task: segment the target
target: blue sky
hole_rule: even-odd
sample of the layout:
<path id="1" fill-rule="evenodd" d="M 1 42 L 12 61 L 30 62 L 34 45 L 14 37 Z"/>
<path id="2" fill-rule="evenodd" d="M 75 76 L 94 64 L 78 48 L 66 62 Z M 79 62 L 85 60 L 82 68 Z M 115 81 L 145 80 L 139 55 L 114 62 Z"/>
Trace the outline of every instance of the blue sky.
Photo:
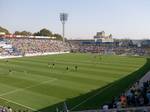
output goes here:
<path id="1" fill-rule="evenodd" d="M 110 33 L 116 38 L 132 38 L 136 39 L 145 38 L 150 38 L 150 0 L 0 0 L 0 26 L 7 28 L 12 32 L 18 30 L 20 31 L 25 30 L 33 32 L 39 31 L 42 28 L 47 28 L 54 32 L 62 34 L 61 23 L 59 20 L 59 12 L 65 12 L 69 14 L 68 20 L 66 23 L 66 38 L 92 38 L 96 33 L 96 32 L 104 30 L 106 33 Z"/>

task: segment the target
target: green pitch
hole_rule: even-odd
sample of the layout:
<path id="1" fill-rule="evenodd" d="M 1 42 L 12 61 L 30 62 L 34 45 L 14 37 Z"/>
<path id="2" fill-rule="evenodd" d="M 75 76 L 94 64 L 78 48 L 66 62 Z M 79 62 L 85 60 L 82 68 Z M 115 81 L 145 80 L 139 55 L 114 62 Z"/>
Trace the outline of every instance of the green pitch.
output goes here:
<path id="1" fill-rule="evenodd" d="M 76 110 L 87 109 L 98 108 L 105 102 L 109 101 L 114 96 L 118 95 L 130 86 L 134 82 L 147 72 L 149 68 L 149 62 L 146 58 L 138 57 L 109 56 L 101 56 L 89 54 L 64 54 L 60 55 L 41 56 L 35 57 L 28 57 L 13 59 L 4 60 L 0 60 L 0 105 L 9 106 L 16 110 L 40 111 L 45 112 L 52 112 L 56 110 L 56 107 L 62 110 L 63 106 L 64 100 L 70 110 Z M 77 69 L 74 67 L 77 66 Z"/>

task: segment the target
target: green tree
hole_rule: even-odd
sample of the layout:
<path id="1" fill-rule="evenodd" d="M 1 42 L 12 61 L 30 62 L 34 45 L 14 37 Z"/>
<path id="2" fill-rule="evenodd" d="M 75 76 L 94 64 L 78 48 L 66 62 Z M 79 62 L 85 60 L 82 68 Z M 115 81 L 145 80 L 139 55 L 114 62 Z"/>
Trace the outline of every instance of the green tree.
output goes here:
<path id="1" fill-rule="evenodd" d="M 10 34 L 8 30 L 0 26 L 0 32 L 5 32 L 6 34 Z"/>
<path id="2" fill-rule="evenodd" d="M 14 31 L 16 32 L 13 34 L 18 35 L 31 36 L 32 34 L 33 33 L 26 31 L 20 31 L 22 32 L 18 31 Z"/>
<path id="3" fill-rule="evenodd" d="M 38 32 L 36 32 L 32 35 L 37 36 L 45 36 L 52 37 L 56 37 L 56 40 L 63 40 L 62 36 L 60 34 L 54 33 L 54 34 L 49 30 L 45 28 L 42 29 Z"/>
<path id="4" fill-rule="evenodd" d="M 47 36 L 51 37 L 52 36 L 52 32 L 45 28 L 42 29 L 38 32 L 34 33 L 34 36 Z"/>
<path id="5" fill-rule="evenodd" d="M 27 36 L 31 36 L 33 34 L 30 32 L 26 31 L 22 31 L 21 34 Z"/>
<path id="6" fill-rule="evenodd" d="M 56 37 L 57 40 L 63 40 L 62 36 L 59 34 L 53 34 L 53 37 Z"/>
<path id="7" fill-rule="evenodd" d="M 52 36 L 52 32 L 47 29 L 43 28 L 45 29 L 40 30 L 40 35 L 43 36 Z"/>
<path id="8" fill-rule="evenodd" d="M 19 31 L 15 31 L 14 35 L 15 34 L 16 35 L 20 35 L 20 32 Z"/>
<path id="9" fill-rule="evenodd" d="M 36 36 L 40 36 L 40 32 L 36 32 L 32 35 Z"/>

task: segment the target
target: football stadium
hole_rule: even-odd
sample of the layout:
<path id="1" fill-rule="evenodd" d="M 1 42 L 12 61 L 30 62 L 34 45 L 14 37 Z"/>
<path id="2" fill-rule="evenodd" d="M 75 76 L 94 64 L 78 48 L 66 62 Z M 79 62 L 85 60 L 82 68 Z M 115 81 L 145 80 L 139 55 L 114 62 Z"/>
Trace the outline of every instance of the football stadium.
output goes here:
<path id="1" fill-rule="evenodd" d="M 90 4 L 90 11 L 87 16 L 81 9 L 89 10 L 89 6 L 88 8 L 84 6 L 85 1 L 83 1 L 79 4 L 79 0 L 75 3 L 65 2 L 61 4 L 65 5 L 76 10 L 68 10 L 69 14 L 64 12 L 58 13 L 57 17 L 50 19 L 54 26 L 51 31 L 45 22 L 43 15 L 45 16 L 50 3 L 55 4 L 49 9 L 53 8 L 58 11 L 60 2 L 49 1 L 45 2 L 37 1 L 36 6 L 34 4 L 33 0 L 29 1 L 19 2 L 19 0 L 15 0 L 11 3 L 8 3 L 8 1 L 0 0 L 0 11 L 2 16 L 0 23 L 0 112 L 150 112 L 150 39 L 148 38 L 150 34 L 145 31 L 146 33 L 141 36 L 140 32 L 133 34 L 117 34 L 115 31 L 121 32 L 120 28 L 114 27 L 113 22 L 117 22 L 116 27 L 119 22 L 112 14 L 114 9 L 111 9 L 112 6 L 107 9 L 104 9 L 97 4 L 89 1 L 87 3 L 95 5 L 92 9 Z M 70 24 L 68 16 L 71 18 L 70 21 L 74 20 L 70 16 L 81 13 L 78 17 L 82 18 L 84 13 L 86 18 L 85 23 L 89 25 L 88 27 L 84 24 L 84 20 L 79 24 L 78 28 L 65 30 L 65 25 Z M 134 7 L 129 7 L 130 3 L 135 5 L 136 4 L 128 1 L 128 0 L 123 4 L 119 2 L 116 2 L 122 6 L 122 8 L 116 6 L 114 11 L 119 13 L 119 17 L 123 16 L 128 23 L 128 18 L 125 18 L 129 13 L 130 11 L 137 12 L 134 10 L 122 10 L 127 6 L 132 9 Z M 94 12 L 97 8 L 105 11 L 101 14 L 109 13 L 113 21 L 112 23 L 109 18 L 100 16 L 101 21 L 96 22 L 92 19 L 90 13 L 95 18 Z M 38 11 L 38 18 L 34 19 L 33 15 L 27 16 L 26 13 L 30 14 L 33 10 L 34 15 Z M 139 31 L 135 28 L 131 29 L 131 26 L 121 22 L 121 24 L 127 25 L 126 29 L 130 29 L 131 31 Z M 85 31 L 87 36 L 80 36 L 71 30 L 76 31 L 80 33 Z M 12 11 L 14 16 L 8 19 L 6 16 L 8 12 Z M 100 29 L 96 30 L 94 24 L 99 24 L 101 25 Z M 59 26 L 57 29 L 57 22 L 55 23 L 55 18 L 60 18 L 59 19 Z M 138 24 L 144 24 L 143 21 L 137 19 Z M 79 5 L 79 9 L 80 11 L 73 7 L 75 5 Z M 109 25 L 100 23 L 104 22 L 108 21 Z M 78 36 L 76 38 L 72 38 L 74 34 Z M 137 4 L 143 4 L 143 2 L 135 3 Z M 57 12 L 53 11 L 51 16 Z M 39 9 L 39 6 L 46 9 Z M 105 7 L 107 2 L 103 2 Z M 125 11 L 125 16 L 121 15 Z M 94 32 L 91 37 L 90 32 Z M 61 31 L 57 30 L 60 26 Z M 89 21 L 93 20 L 91 25 Z M 29 6 L 29 10 L 28 8 L 23 6 Z M 30 21 L 28 21 L 28 17 L 30 17 Z M 28 24 L 33 24 L 32 27 Z M 36 27 L 39 29 L 35 31 Z M 139 14 L 138 17 L 142 17 Z M 146 39 L 143 35 L 146 35 Z M 93 0 L 98 2 L 98 0 Z M 40 5 L 42 4 L 46 7 Z"/>
<path id="2" fill-rule="evenodd" d="M 67 111 L 74 111 L 99 109 L 104 106 L 109 105 L 112 109 L 114 105 L 118 106 L 119 101 L 119 97 L 126 97 L 120 105 L 123 108 L 129 107 L 140 106 L 144 106 L 149 104 L 148 97 L 146 99 L 142 104 L 134 99 L 130 96 L 133 90 L 140 93 L 133 94 L 136 96 L 136 94 L 142 94 L 139 88 L 140 88 L 142 83 L 147 83 L 149 88 L 149 82 L 147 82 L 147 78 L 149 78 L 149 75 L 144 75 L 149 71 L 150 67 L 150 61 L 146 52 L 149 47 L 145 47 L 136 48 L 136 46 L 120 46 L 113 43 L 115 42 L 96 42 L 92 40 L 68 40 L 64 41 L 60 40 L 43 38 L 44 37 L 39 38 L 27 36 L 28 37 L 6 37 L 9 35 L 1 35 L 1 49 L 0 72 L 0 105 L 10 108 L 15 111 L 27 111 L 31 112 L 35 111 L 44 112 Z M 141 82 L 140 79 L 144 76 L 146 76 Z M 143 94 L 143 100 L 147 95 L 145 92 L 145 97 Z M 131 88 L 131 93 L 129 94 L 128 92 Z M 105 38 L 104 36 L 99 38 Z M 132 99 L 126 99 L 130 97 Z M 138 96 L 138 100 L 139 98 L 142 96 Z M 128 48 L 128 52 L 126 51 Z"/>

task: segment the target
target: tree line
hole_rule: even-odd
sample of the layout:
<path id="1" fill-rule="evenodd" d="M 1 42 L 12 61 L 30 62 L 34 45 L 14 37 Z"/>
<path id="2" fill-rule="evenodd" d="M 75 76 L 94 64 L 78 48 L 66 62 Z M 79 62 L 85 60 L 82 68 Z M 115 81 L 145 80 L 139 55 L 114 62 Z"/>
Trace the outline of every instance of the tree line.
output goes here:
<path id="1" fill-rule="evenodd" d="M 60 34 L 54 33 L 53 33 L 49 30 L 45 28 L 41 29 L 40 31 L 33 33 L 32 33 L 28 31 L 23 30 L 25 31 L 16 31 L 12 34 L 17 35 L 31 36 L 45 36 L 52 37 L 56 37 L 57 40 L 62 40 L 62 36 Z M 7 29 L 0 26 L 0 32 L 5 32 L 5 34 L 11 34 Z"/>

